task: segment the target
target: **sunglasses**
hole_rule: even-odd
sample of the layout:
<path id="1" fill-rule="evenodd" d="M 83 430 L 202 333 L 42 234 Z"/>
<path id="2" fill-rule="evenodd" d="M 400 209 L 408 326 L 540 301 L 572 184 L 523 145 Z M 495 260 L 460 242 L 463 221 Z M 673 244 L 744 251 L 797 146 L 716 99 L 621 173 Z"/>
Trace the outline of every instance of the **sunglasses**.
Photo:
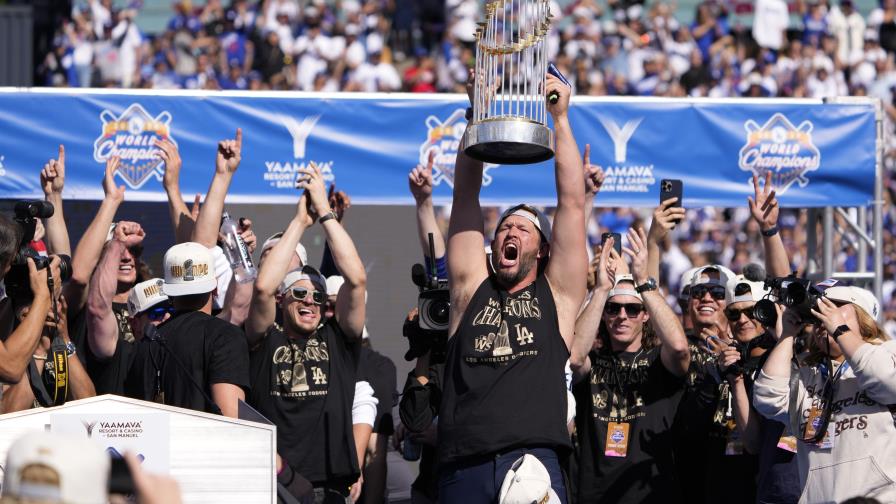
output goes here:
<path id="1" fill-rule="evenodd" d="M 305 288 L 297 287 L 290 290 L 293 299 L 299 301 L 305 301 L 309 293 L 311 294 L 312 298 L 312 302 L 317 305 L 321 305 L 325 302 L 326 298 L 323 292 L 312 290 L 314 291 Z"/>
<path id="2" fill-rule="evenodd" d="M 607 302 L 604 311 L 606 315 L 615 315 L 619 314 L 621 309 L 624 309 L 627 316 L 630 317 L 635 317 L 641 313 L 644 308 L 642 303 L 625 303 Z"/>
<path id="3" fill-rule="evenodd" d="M 749 320 L 754 320 L 753 307 L 745 308 L 739 310 L 731 308 L 726 308 L 725 313 L 728 320 L 734 322 L 740 320 L 742 315 L 746 315 Z"/>
<path id="4" fill-rule="evenodd" d="M 166 304 L 158 305 L 151 308 L 145 312 L 149 320 L 154 322 L 163 320 L 166 314 L 173 315 L 175 311 L 173 306 Z"/>
<path id="5" fill-rule="evenodd" d="M 689 294 L 692 299 L 702 299 L 708 291 L 712 298 L 718 301 L 724 300 L 726 296 L 726 290 L 724 286 L 711 284 L 702 284 L 691 287 Z"/>

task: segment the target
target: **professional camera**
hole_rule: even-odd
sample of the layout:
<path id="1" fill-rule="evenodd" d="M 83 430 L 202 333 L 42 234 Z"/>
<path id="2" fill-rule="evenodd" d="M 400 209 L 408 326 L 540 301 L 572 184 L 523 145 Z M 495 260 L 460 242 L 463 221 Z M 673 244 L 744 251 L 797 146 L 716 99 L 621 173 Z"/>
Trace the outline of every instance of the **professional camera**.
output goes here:
<path id="1" fill-rule="evenodd" d="M 769 297 L 757 302 L 753 310 L 754 318 L 765 326 L 774 326 L 777 320 L 777 312 L 774 306 L 776 302 L 795 311 L 803 321 L 807 322 L 815 319 L 810 310 L 816 308 L 818 299 L 823 297 L 823 292 L 813 285 L 809 279 L 796 277 L 795 273 L 785 277 L 773 277 L 765 280 L 765 286 L 771 291 Z"/>
<path id="2" fill-rule="evenodd" d="M 38 219 L 51 217 L 54 213 L 54 208 L 51 203 L 44 201 L 18 201 L 14 207 L 14 221 L 21 227 L 22 237 L 18 251 L 13 261 L 11 268 L 4 278 L 4 282 L 8 296 L 14 300 L 28 300 L 34 297 L 30 287 L 29 272 L 26 258 L 31 258 L 38 270 L 46 268 L 50 265 L 51 258 L 43 256 L 29 246 L 29 242 L 33 239 Z M 66 282 L 71 276 L 71 261 L 68 255 L 59 255 L 60 263 L 60 278 L 52 279 L 57 282 Z"/>
<path id="3" fill-rule="evenodd" d="M 420 264 L 414 264 L 411 270 L 412 282 L 420 288 L 420 293 L 418 299 L 418 321 L 415 327 L 405 326 L 404 335 L 408 337 L 411 349 L 406 356 L 408 360 L 424 355 L 427 351 L 431 352 L 431 363 L 438 363 L 443 362 L 447 348 L 447 337 L 450 309 L 450 300 L 447 281 L 438 278 L 436 271 L 433 237 L 430 233 L 430 272 L 428 276 L 424 266 Z"/>

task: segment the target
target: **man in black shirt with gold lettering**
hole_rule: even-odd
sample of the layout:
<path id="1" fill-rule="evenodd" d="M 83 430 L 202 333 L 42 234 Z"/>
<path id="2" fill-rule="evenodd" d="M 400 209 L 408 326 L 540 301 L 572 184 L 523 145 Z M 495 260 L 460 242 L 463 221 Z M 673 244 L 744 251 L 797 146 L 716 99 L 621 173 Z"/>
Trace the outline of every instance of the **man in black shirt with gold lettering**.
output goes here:
<path id="1" fill-rule="evenodd" d="M 549 74 L 546 89 L 560 95 L 558 102 L 546 105 L 553 118 L 556 144 L 556 175 L 558 200 L 553 232 L 550 223 L 540 211 L 527 205 L 519 205 L 502 214 L 492 243 L 491 274 L 483 248 L 483 218 L 479 202 L 483 164 L 458 152 L 447 252 L 451 306 L 443 401 L 439 417 L 440 502 L 495 502 L 504 477 L 516 459 L 528 452 L 538 458 L 549 472 L 553 489 L 565 503 L 566 491 L 558 458 L 571 449 L 566 423 L 567 400 L 564 369 L 573 339 L 576 315 L 585 296 L 587 265 L 584 212 L 585 196 L 583 165 L 567 116 L 570 94 L 569 88 Z"/>

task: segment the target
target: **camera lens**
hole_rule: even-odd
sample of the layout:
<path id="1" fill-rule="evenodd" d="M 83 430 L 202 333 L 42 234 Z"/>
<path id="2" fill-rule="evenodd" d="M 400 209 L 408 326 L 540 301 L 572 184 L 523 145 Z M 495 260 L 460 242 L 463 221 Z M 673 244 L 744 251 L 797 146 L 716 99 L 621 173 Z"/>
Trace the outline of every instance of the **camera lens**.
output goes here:
<path id="1" fill-rule="evenodd" d="M 435 325 L 447 325 L 449 320 L 449 303 L 442 301 L 435 301 L 428 306 L 428 317 Z"/>
<path id="2" fill-rule="evenodd" d="M 782 298 L 783 303 L 787 306 L 798 306 L 804 303 L 807 297 L 807 292 L 806 288 L 803 284 L 796 282 L 790 282 L 785 289 Z"/>
<path id="3" fill-rule="evenodd" d="M 757 301 L 753 308 L 753 314 L 755 319 L 765 326 L 773 326 L 777 320 L 777 313 L 775 303 L 768 299 L 764 299 Z"/>

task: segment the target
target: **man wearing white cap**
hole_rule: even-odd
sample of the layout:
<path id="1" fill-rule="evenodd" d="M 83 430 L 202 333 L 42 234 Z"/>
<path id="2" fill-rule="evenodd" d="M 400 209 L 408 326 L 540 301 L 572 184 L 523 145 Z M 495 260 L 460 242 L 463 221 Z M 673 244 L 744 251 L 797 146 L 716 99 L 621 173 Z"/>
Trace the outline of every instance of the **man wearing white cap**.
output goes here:
<path id="1" fill-rule="evenodd" d="M 730 323 L 732 336 L 736 343 L 723 346 L 718 358 L 720 373 L 731 389 L 731 414 L 736 425 L 732 430 L 730 422 L 726 446 L 726 466 L 718 470 L 736 472 L 747 479 L 749 487 L 744 489 L 746 494 L 759 502 L 796 503 L 799 499 L 797 460 L 794 455 L 796 439 L 786 431 L 784 424 L 761 417 L 752 406 L 754 382 L 761 368 L 775 344 L 774 327 L 765 329 L 753 315 L 755 304 L 766 297 L 769 291 L 762 282 L 749 281 L 744 275 L 738 275 L 728 281 L 725 314 Z M 739 457 L 745 464 L 738 468 L 732 464 Z M 753 461 L 751 456 L 758 456 L 758 469 Z"/>
<path id="2" fill-rule="evenodd" d="M 173 246 L 166 253 L 164 259 L 164 280 L 162 291 L 173 303 L 176 315 L 159 325 L 156 332 L 151 325 L 137 348 L 137 352 L 125 386 L 129 396 L 201 411 L 216 412 L 236 418 L 238 399 L 245 399 L 245 391 L 249 386 L 249 359 L 245 338 L 241 329 L 211 315 L 213 298 L 217 283 L 212 255 L 207 247 L 198 243 L 188 242 Z"/>
<path id="3" fill-rule="evenodd" d="M 447 252 L 450 294 L 449 337 L 439 424 L 440 500 L 447 502 L 493 502 L 498 496 L 497 484 L 516 459 L 528 452 L 538 458 L 549 471 L 553 488 L 563 500 L 567 495 L 559 459 L 572 449 L 566 422 L 567 400 L 565 368 L 574 336 L 575 319 L 585 295 L 588 261 L 586 249 L 584 165 L 568 119 L 570 88 L 551 74 L 547 77 L 547 91 L 560 95 L 556 103 L 546 105 L 554 121 L 557 206 L 553 227 L 544 214 L 528 204 L 513 206 L 501 216 L 493 241 L 490 272 L 483 249 L 483 216 L 479 200 L 484 164 L 458 152 Z"/>
<path id="4" fill-rule="evenodd" d="M 604 245 L 598 266 L 597 285 L 590 301 L 578 318 L 576 325 L 576 340 L 569 359 L 577 380 L 572 389 L 577 403 L 576 426 L 579 454 L 577 502 L 612 502 L 617 503 L 676 502 L 679 491 L 676 479 L 671 426 L 684 390 L 690 356 L 683 328 L 659 291 L 656 280 L 648 276 L 647 238 L 643 230 L 632 230 L 627 233 L 631 247 L 623 249 L 632 259 L 631 275 L 616 274 L 624 265 L 613 249 L 612 238 Z"/>
<path id="5" fill-rule="evenodd" d="M 299 200 L 294 217 L 261 266 L 257 280 L 246 332 L 252 354 L 251 361 L 252 388 L 248 402 L 278 427 L 278 478 L 287 488 L 295 473 L 313 483 L 317 503 L 327 498 L 343 503 L 361 474 L 352 432 L 351 412 L 356 380 L 360 342 L 366 316 L 365 305 L 366 272 L 352 240 L 331 209 L 321 173 L 314 165 L 302 171 L 297 186 L 306 191 Z M 333 318 L 324 321 L 322 311 L 327 298 L 327 280 L 314 268 L 306 265 L 300 269 L 286 271 L 303 232 L 316 221 L 322 226 L 335 264 L 344 280 L 339 292 Z M 282 327 L 274 323 L 278 305 L 283 321 Z"/>

